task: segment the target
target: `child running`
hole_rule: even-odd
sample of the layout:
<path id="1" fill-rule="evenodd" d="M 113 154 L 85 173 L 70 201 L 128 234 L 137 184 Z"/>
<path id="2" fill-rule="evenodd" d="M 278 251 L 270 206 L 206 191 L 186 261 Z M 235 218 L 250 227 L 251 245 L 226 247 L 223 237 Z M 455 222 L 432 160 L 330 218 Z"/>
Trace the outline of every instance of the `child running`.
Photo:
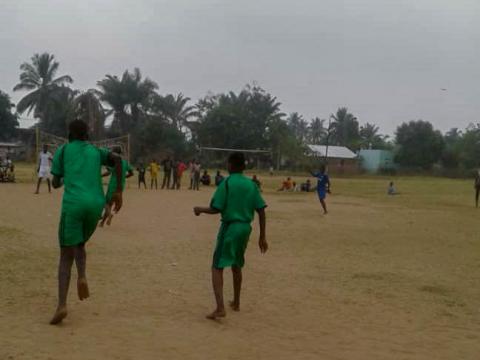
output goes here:
<path id="1" fill-rule="evenodd" d="M 230 176 L 220 183 L 212 199 L 209 207 L 195 207 L 194 212 L 197 217 L 201 214 L 221 214 L 221 224 L 213 257 L 212 274 L 212 282 L 217 308 L 206 317 L 213 320 L 226 316 L 223 295 L 223 268 L 231 267 L 233 276 L 234 298 L 230 305 L 233 311 L 240 311 L 240 296 L 242 280 L 242 268 L 244 264 L 244 255 L 252 228 L 251 223 L 254 217 L 254 212 L 258 211 L 260 228 L 259 246 L 262 253 L 266 252 L 268 248 L 266 237 L 266 220 L 265 211 L 266 205 L 256 184 L 242 174 L 245 168 L 245 159 L 243 153 L 233 153 L 228 159 L 228 168 Z"/>
<path id="2" fill-rule="evenodd" d="M 325 200 L 327 192 L 330 193 L 330 181 L 329 176 L 325 173 L 326 169 L 325 165 L 321 165 L 319 172 L 313 173 L 315 172 L 311 172 L 311 175 L 316 178 L 317 178 L 317 191 L 320 202 L 324 212 L 324 215 L 328 213 L 326 204 Z"/>
<path id="3" fill-rule="evenodd" d="M 116 176 L 121 179 L 122 169 L 121 158 L 107 149 L 100 149 L 88 143 L 88 127 L 86 123 L 80 120 L 73 120 L 69 126 L 69 143 L 62 146 L 58 149 L 54 156 L 51 172 L 54 177 L 52 183 L 54 188 L 59 188 L 64 184 L 64 191 L 59 229 L 60 257 L 58 273 L 58 305 L 50 324 L 59 324 L 67 315 L 67 299 L 72 265 L 75 260 L 78 275 L 77 288 L 79 300 L 83 300 L 89 297 L 89 291 L 86 276 L 86 259 L 85 244 L 93 234 L 101 217 L 105 204 L 101 175 L 102 165 L 114 166 Z M 121 182 L 118 182 L 112 197 L 115 213 L 122 208 L 122 193 Z"/>
<path id="4" fill-rule="evenodd" d="M 107 167 L 108 171 L 101 176 L 105 177 L 110 175 L 110 179 L 107 191 L 106 198 L 106 203 L 104 215 L 100 224 L 100 228 L 104 226 L 105 222 L 110 226 L 113 218 L 113 214 L 111 210 L 113 204 L 112 197 L 116 190 L 117 186 L 118 180 L 113 167 Z M 133 169 L 129 163 L 124 159 L 122 159 L 122 163 L 121 184 L 122 192 L 125 188 L 126 179 L 133 176 Z M 117 146 L 112 149 L 112 152 L 119 156 L 123 155 L 121 147 Z"/>

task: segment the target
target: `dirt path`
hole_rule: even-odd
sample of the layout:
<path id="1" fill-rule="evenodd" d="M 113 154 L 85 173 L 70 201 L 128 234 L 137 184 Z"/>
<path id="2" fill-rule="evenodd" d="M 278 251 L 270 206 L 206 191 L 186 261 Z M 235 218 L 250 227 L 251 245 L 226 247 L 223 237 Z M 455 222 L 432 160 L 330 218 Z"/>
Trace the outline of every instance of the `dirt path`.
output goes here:
<path id="1" fill-rule="evenodd" d="M 248 250 L 241 313 L 231 313 L 221 322 L 206 321 L 203 316 L 213 308 L 209 269 L 218 223 L 217 217 L 193 217 L 191 207 L 208 203 L 212 191 L 126 191 L 124 211 L 115 218 L 112 227 L 98 230 L 88 247 L 88 272 L 92 297 L 81 304 L 73 290 L 69 299 L 70 315 L 61 327 L 47 325 L 56 301 L 57 226 L 61 194 L 33 196 L 31 184 L 0 185 L 0 359 L 183 359 L 384 359 L 478 359 L 480 352 L 480 248 L 476 225 L 477 215 L 444 207 L 433 210 L 418 205 L 415 209 L 393 203 L 369 201 L 342 195 L 331 197 L 331 215 L 321 217 L 315 195 L 267 193 L 270 249 L 268 255 L 260 256 L 256 242 L 258 232 L 256 226 Z M 228 275 L 225 286 L 227 299 L 231 296 L 231 279 Z"/>

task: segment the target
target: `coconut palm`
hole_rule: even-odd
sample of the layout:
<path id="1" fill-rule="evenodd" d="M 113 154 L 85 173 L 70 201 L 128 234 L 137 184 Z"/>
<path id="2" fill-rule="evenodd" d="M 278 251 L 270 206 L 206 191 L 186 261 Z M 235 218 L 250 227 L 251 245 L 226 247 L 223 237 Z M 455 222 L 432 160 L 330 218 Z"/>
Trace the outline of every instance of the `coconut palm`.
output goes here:
<path id="1" fill-rule="evenodd" d="M 331 117 L 333 121 L 331 125 L 331 139 L 332 144 L 351 147 L 352 148 L 356 148 L 359 138 L 359 125 L 356 117 L 350 113 L 349 114 L 347 107 L 343 107 L 338 109 L 335 115 L 332 114 Z"/>
<path id="2" fill-rule="evenodd" d="M 368 122 L 361 126 L 359 133 L 361 139 L 361 143 L 362 147 L 374 148 L 383 147 L 387 136 L 379 135 L 379 127 L 374 124 Z"/>
<path id="3" fill-rule="evenodd" d="M 183 93 L 179 93 L 179 94 L 175 96 L 171 94 L 163 97 L 161 96 L 158 97 L 158 103 L 160 110 L 163 114 L 176 128 L 180 129 L 188 124 L 188 119 L 196 115 L 197 112 L 195 106 L 186 105 L 191 99 L 188 97 L 184 97 Z"/>
<path id="4" fill-rule="evenodd" d="M 307 121 L 303 119 L 303 117 L 296 112 L 294 112 L 288 117 L 287 121 L 290 128 L 298 140 L 303 143 L 307 139 L 308 131 L 308 125 Z"/>
<path id="5" fill-rule="evenodd" d="M 55 76 L 59 68 L 59 63 L 55 60 L 54 55 L 46 53 L 41 54 L 35 54 L 31 59 L 31 63 L 23 63 L 20 67 L 21 71 L 20 78 L 20 82 L 12 89 L 15 91 L 25 90 L 30 91 L 27 95 L 23 97 L 17 105 L 17 110 L 20 114 L 28 110 L 28 115 L 33 109 L 35 118 L 39 118 L 42 123 L 47 122 L 47 109 L 52 100 L 62 96 L 65 86 L 73 82 L 72 78 L 68 75 L 64 75 L 57 78 Z"/>
<path id="6" fill-rule="evenodd" d="M 317 117 L 316 118 L 312 120 L 308 128 L 308 140 L 313 144 L 321 144 L 324 139 L 325 139 L 327 134 L 327 130 L 325 127 L 325 119 L 321 119 Z"/>
<path id="7" fill-rule="evenodd" d="M 75 99 L 73 104 L 76 117 L 83 119 L 89 126 L 91 131 L 92 139 L 97 140 L 103 138 L 104 133 L 105 111 L 101 103 L 100 98 L 102 94 L 97 89 L 91 89 L 79 94 Z"/>
<path id="8" fill-rule="evenodd" d="M 141 115 L 145 108 L 149 106 L 158 86 L 157 84 L 148 78 L 143 79 L 139 69 L 135 68 L 133 74 L 126 70 L 122 75 L 121 79 L 116 76 L 108 75 L 102 80 L 96 83 L 101 90 L 100 100 L 108 104 L 112 109 L 114 115 L 114 119 L 112 123 L 113 128 L 123 133 L 127 133 L 132 131 L 134 127 L 140 125 Z"/>

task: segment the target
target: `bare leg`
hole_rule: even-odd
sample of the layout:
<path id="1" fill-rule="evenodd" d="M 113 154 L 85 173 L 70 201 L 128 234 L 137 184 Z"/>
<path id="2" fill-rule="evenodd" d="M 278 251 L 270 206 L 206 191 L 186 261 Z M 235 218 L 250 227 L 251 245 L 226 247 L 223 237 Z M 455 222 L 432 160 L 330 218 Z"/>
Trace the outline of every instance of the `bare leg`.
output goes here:
<path id="1" fill-rule="evenodd" d="M 39 194 L 40 186 L 42 178 L 39 178 L 37 182 L 37 187 L 35 193 L 35 194 Z"/>
<path id="2" fill-rule="evenodd" d="M 324 212 L 324 214 L 327 214 L 328 213 L 325 200 L 324 199 L 320 199 L 320 202 Z"/>
<path id="3" fill-rule="evenodd" d="M 111 222 L 112 213 L 111 210 L 111 204 L 106 204 L 105 207 L 103 216 L 99 226 L 101 227 L 105 226 L 104 225 L 106 221 L 109 226 Z"/>
<path id="4" fill-rule="evenodd" d="M 224 305 L 223 294 L 223 269 L 212 268 L 212 283 L 216 301 L 217 306 L 215 310 L 211 314 L 207 315 L 207 319 L 215 320 L 215 319 L 226 316 Z"/>
<path id="5" fill-rule="evenodd" d="M 71 274 L 71 269 L 74 259 L 74 255 L 75 251 L 73 247 L 62 247 L 61 249 L 59 266 L 58 273 L 58 306 L 56 311 L 53 317 L 49 323 L 53 325 L 60 323 L 67 315 L 67 308 L 66 304 L 70 280 Z"/>
<path id="6" fill-rule="evenodd" d="M 89 292 L 88 285 L 86 277 L 86 253 L 84 244 L 75 247 L 75 255 L 74 253 L 78 277 L 77 284 L 77 290 L 79 299 L 83 301 L 85 299 L 89 297 Z"/>
<path id="7" fill-rule="evenodd" d="M 476 206 L 478 209 L 479 199 L 480 191 L 480 187 L 477 187 L 476 190 Z"/>
<path id="8" fill-rule="evenodd" d="M 233 282 L 234 292 L 234 297 L 233 301 L 230 302 L 230 307 L 235 311 L 240 311 L 240 297 L 242 281 L 242 269 L 239 267 L 232 267 Z"/>
<path id="9" fill-rule="evenodd" d="M 46 181 L 47 181 L 48 189 L 49 193 L 51 193 L 51 184 L 50 179 L 47 178 Z"/>

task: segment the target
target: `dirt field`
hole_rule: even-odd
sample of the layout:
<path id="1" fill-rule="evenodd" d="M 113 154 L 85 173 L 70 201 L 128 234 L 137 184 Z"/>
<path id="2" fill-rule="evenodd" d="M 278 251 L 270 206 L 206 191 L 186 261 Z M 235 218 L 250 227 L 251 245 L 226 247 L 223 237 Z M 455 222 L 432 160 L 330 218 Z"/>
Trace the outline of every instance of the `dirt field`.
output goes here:
<path id="1" fill-rule="evenodd" d="M 219 323 L 203 318 L 214 307 L 209 270 L 219 217 L 194 217 L 191 210 L 194 205 L 208 204 L 213 188 L 199 191 L 138 191 L 132 184 L 125 194 L 125 206 L 110 228 L 98 229 L 88 246 L 88 273 L 92 297 L 85 302 L 78 302 L 74 286 L 69 299 L 69 316 L 59 328 L 47 324 L 56 306 L 57 228 L 62 192 L 47 195 L 45 185 L 40 196 L 33 195 L 33 183 L 0 184 L 0 359 L 136 359 L 352 359 L 356 360 L 389 359 L 478 359 L 480 352 L 480 244 L 478 233 L 480 214 L 472 205 L 472 183 L 466 181 L 414 178 L 396 179 L 397 188 L 403 194 L 390 198 L 385 195 L 388 179 L 333 179 L 333 195 L 329 198 L 330 214 L 322 217 L 315 194 L 278 193 L 273 190 L 281 178 L 267 179 L 269 253 L 263 256 L 257 251 L 257 225 L 248 249 L 241 313 L 231 313 Z M 227 271 L 225 286 L 227 300 L 231 295 L 231 279 Z"/>

